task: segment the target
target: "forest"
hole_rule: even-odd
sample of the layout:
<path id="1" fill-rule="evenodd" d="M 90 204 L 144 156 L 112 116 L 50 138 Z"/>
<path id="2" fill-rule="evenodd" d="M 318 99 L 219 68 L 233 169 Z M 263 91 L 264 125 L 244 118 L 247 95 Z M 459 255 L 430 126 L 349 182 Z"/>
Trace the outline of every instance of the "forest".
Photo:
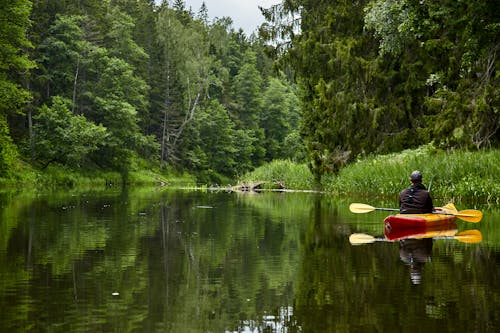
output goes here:
<path id="1" fill-rule="evenodd" d="M 484 0 L 472 1 L 383 0 L 361 1 L 285 0 L 269 8 L 260 8 L 267 21 L 251 36 L 234 28 L 230 17 L 209 20 L 206 4 L 197 9 L 188 8 L 183 0 L 156 2 L 152 0 L 4 0 L 0 5 L 0 178 L 15 177 L 21 162 L 43 171 L 51 164 L 75 170 L 108 170 L 120 173 L 124 180 L 132 170 L 148 169 L 185 171 L 196 175 L 199 181 L 207 184 L 229 182 L 260 166 L 278 159 L 307 164 L 316 178 L 336 173 L 344 166 L 363 156 L 396 152 L 430 143 L 445 150 L 485 150 L 500 147 L 500 77 L 498 70 L 500 43 L 500 2 Z"/>

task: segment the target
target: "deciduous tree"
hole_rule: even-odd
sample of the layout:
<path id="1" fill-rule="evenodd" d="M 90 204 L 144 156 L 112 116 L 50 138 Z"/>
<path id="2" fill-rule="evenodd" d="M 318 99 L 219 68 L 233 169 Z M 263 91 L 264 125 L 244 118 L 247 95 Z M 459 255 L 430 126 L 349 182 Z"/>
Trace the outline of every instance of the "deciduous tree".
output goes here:
<path id="1" fill-rule="evenodd" d="M 46 105 L 42 106 L 37 114 L 34 118 L 35 147 L 35 158 L 45 167 L 51 163 L 56 162 L 72 167 L 80 167 L 85 164 L 90 153 L 96 151 L 108 136 L 106 129 L 101 125 L 96 125 L 88 120 L 82 115 L 74 115 L 60 96 L 54 96 L 50 107 Z"/>

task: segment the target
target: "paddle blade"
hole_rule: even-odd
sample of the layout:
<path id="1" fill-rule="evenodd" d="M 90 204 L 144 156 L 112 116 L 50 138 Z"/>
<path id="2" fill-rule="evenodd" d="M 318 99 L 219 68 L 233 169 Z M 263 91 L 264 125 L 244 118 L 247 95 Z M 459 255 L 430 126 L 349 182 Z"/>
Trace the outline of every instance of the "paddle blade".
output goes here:
<path id="1" fill-rule="evenodd" d="M 356 233 L 351 235 L 350 234 L 349 241 L 352 245 L 357 245 L 374 243 L 376 240 L 376 238 L 370 235 L 360 233 Z"/>
<path id="2" fill-rule="evenodd" d="M 480 231 L 478 230 L 469 230 L 458 233 L 454 237 L 454 238 L 461 242 L 468 243 L 478 243 L 482 241 L 482 235 Z"/>
<path id="3" fill-rule="evenodd" d="M 350 211 L 354 213 L 365 213 L 370 212 L 376 210 L 376 208 L 372 206 L 366 204 L 358 203 L 351 203 L 349 207 Z"/>
<path id="4" fill-rule="evenodd" d="M 481 221 L 483 215 L 481 211 L 469 209 L 470 210 L 463 210 L 453 214 L 462 220 L 469 222 L 476 223 L 477 223 Z"/>

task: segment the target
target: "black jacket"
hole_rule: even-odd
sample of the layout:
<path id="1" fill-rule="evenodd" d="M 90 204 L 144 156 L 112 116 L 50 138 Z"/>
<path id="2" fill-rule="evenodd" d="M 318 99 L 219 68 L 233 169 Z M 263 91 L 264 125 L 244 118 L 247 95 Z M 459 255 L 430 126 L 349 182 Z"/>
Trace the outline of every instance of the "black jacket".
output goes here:
<path id="1" fill-rule="evenodd" d="M 415 183 L 408 188 L 404 190 L 400 193 L 399 199 L 400 205 L 400 213 L 405 214 L 431 213 L 434 209 L 432 200 L 430 195 L 425 186 L 420 183 Z"/>

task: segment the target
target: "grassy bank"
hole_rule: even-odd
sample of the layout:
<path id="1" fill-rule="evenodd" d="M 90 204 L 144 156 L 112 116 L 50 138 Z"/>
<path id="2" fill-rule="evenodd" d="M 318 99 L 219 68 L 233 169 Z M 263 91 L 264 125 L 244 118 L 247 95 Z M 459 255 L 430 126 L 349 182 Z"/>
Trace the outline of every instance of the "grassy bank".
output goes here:
<path id="1" fill-rule="evenodd" d="M 263 181 L 269 183 L 269 187 L 272 187 L 277 183 L 281 184 L 288 189 L 303 190 L 309 190 L 314 189 L 314 178 L 306 164 L 297 164 L 287 160 L 276 160 L 265 165 L 254 170 L 254 171 L 243 176 L 238 182 L 248 184 L 257 183 Z"/>
<path id="2" fill-rule="evenodd" d="M 95 189 L 113 186 L 121 186 L 123 182 L 122 175 L 117 172 L 109 172 L 97 170 L 75 170 L 59 165 L 51 165 L 43 170 L 39 170 L 21 161 L 12 178 L 0 178 L 0 186 L 5 189 L 26 187 L 47 190 L 65 188 L 78 188 L 82 189 L 91 188 Z M 162 173 L 152 170 L 142 169 L 129 172 L 125 183 L 132 185 L 158 185 L 183 186 L 196 184 L 195 177 L 184 174 L 179 174 L 172 172 Z"/>
<path id="3" fill-rule="evenodd" d="M 299 190 L 320 190 L 339 195 L 344 194 L 393 197 L 402 189 L 409 185 L 408 177 L 412 170 L 418 169 L 424 174 L 424 184 L 431 185 L 432 196 L 442 202 L 450 200 L 459 201 L 472 200 L 495 203 L 500 203 L 500 150 L 495 150 L 476 152 L 438 150 L 429 144 L 418 149 L 404 151 L 400 153 L 363 158 L 342 169 L 337 175 L 324 176 L 320 184 L 315 184 L 313 176 L 305 164 L 297 164 L 289 161 L 277 160 L 259 168 L 239 179 L 239 183 L 251 184 L 264 181 L 271 187 L 278 183 L 288 189 Z M 13 178 L 5 179 L 0 178 L 0 188 L 33 188 L 45 190 L 60 188 L 89 188 L 96 189 L 108 186 L 121 186 L 122 178 L 119 173 L 94 170 L 84 171 L 76 171 L 60 166 L 52 165 L 42 171 L 33 168 L 28 164 L 20 163 Z M 134 185 L 167 185 L 171 187 L 198 188 L 195 176 L 171 172 L 161 173 L 149 170 L 137 170 L 129 174 L 127 183 Z"/>
<path id="4" fill-rule="evenodd" d="M 394 196 L 402 189 L 409 185 L 408 177 L 412 170 L 418 169 L 423 172 L 425 185 L 430 185 L 433 196 L 442 200 L 475 200 L 499 203 L 500 193 L 500 150 L 494 150 L 477 152 L 457 151 L 440 151 L 429 144 L 418 149 L 404 151 L 400 153 L 363 158 L 344 168 L 336 175 L 324 176 L 320 185 L 324 191 L 339 194 L 371 195 Z M 304 165 L 296 165 L 290 162 L 276 161 L 258 169 L 242 178 L 243 182 L 272 181 L 281 180 L 289 189 L 313 189 L 313 177 Z"/>

